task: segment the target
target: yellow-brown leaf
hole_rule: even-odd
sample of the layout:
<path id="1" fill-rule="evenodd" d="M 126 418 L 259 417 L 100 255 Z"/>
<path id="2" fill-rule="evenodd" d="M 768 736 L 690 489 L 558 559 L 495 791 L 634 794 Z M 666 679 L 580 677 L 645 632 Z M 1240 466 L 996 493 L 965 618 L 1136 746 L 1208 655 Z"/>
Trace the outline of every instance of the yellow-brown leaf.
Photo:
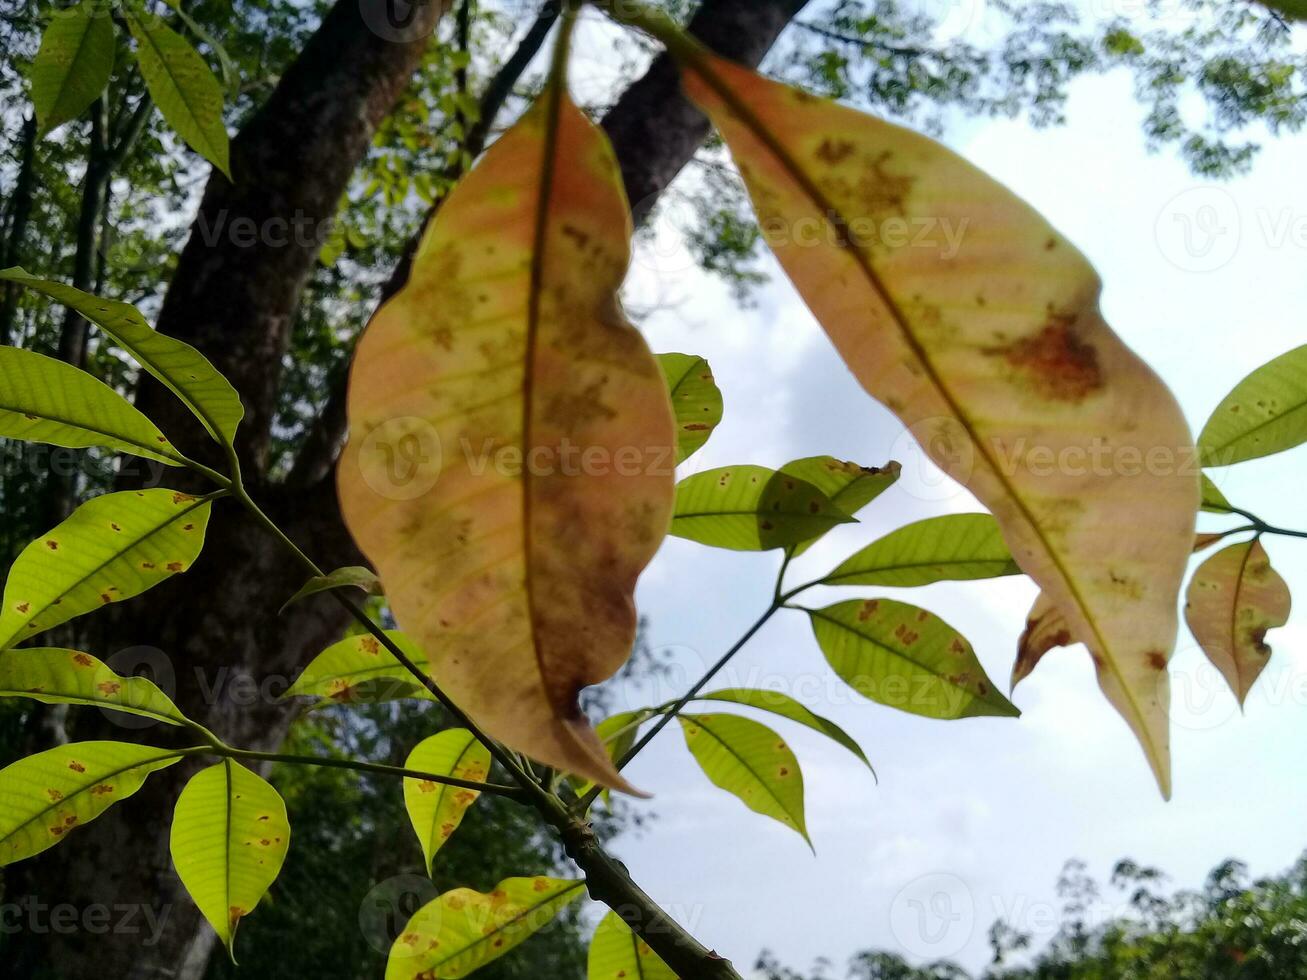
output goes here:
<path id="1" fill-rule="evenodd" d="M 1250 689 L 1268 662 L 1272 651 L 1265 641 L 1267 630 L 1286 624 L 1292 601 L 1287 585 L 1273 568 L 1260 540 L 1254 539 L 1224 548 L 1208 559 L 1196 571 L 1187 590 L 1185 612 L 1187 624 L 1206 655 L 1222 674 L 1242 707 Z"/>
<path id="2" fill-rule="evenodd" d="M 1092 651 L 1102 688 L 1138 735 L 1165 795 L 1170 783 L 1166 666 L 1177 632 L 1177 596 L 1190 548 L 1199 495 L 1191 435 L 1171 393 L 1150 369 L 1113 334 L 1097 309 L 1101 283 L 1089 263 L 1037 213 L 1005 188 L 942 146 L 923 136 L 810 95 L 703 52 L 682 49 L 686 90 L 722 132 L 748 188 L 767 240 L 807 303 L 865 389 L 896 413 L 940 467 L 966 485 L 997 517 L 1012 554 Z"/>
<path id="3" fill-rule="evenodd" d="M 639 334 L 622 316 L 615 298 L 629 260 L 630 216 L 611 146 L 564 93 L 551 87 L 528 114 L 501 138 L 451 195 L 424 236 L 407 286 L 379 311 L 363 337 L 353 365 L 349 396 L 350 440 L 338 472 L 342 511 L 356 540 L 376 566 L 401 627 L 439 664 L 437 681 L 491 735 L 534 758 L 608 786 L 626 788 L 577 704 L 577 691 L 612 675 L 630 654 L 637 624 L 632 597 L 635 581 L 667 532 L 674 496 L 675 428 L 661 369 Z"/>

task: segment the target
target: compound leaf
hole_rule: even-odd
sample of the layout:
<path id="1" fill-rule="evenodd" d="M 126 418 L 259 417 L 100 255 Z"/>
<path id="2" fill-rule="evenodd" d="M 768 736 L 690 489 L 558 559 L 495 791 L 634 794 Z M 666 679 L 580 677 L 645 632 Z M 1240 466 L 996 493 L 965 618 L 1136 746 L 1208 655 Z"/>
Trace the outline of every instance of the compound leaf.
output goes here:
<path id="1" fill-rule="evenodd" d="M 202 550 L 212 501 L 163 488 L 103 494 L 82 504 L 63 522 L 28 545 L 11 566 L 0 613 L 0 650 L 102 606 L 130 598 L 189 568 Z"/>
<path id="2" fill-rule="evenodd" d="M 0 867 L 37 854 L 63 840 L 70 831 L 93 820 L 113 804 L 136 793 L 150 773 L 173 765 L 182 757 L 177 751 L 130 743 L 107 741 L 74 742 L 22 758 L 0 772 Z"/>
<path id="3" fill-rule="evenodd" d="M 489 895 L 462 888 L 446 892 L 416 912 L 392 946 L 384 980 L 458 980 L 502 956 L 551 923 L 564 908 L 584 895 L 585 881 L 540 877 L 504 879 Z"/>
<path id="4" fill-rule="evenodd" d="M 423 849 L 428 873 L 432 873 L 434 856 L 455 832 L 467 811 L 481 795 L 473 790 L 426 780 L 405 778 L 403 787 L 406 810 Z M 466 729 L 449 729 L 427 738 L 416 746 L 405 761 L 405 768 L 477 782 L 484 782 L 490 772 L 491 760 L 489 750 Z"/>
<path id="5" fill-rule="evenodd" d="M 578 706 L 577 692 L 612 675 L 630 655 L 636 630 L 633 585 L 666 533 L 674 492 L 675 427 L 662 371 L 641 336 L 619 313 L 616 295 L 629 261 L 630 216 L 613 153 L 604 136 L 558 86 L 550 86 L 535 107 L 498 140 L 448 197 L 425 233 L 406 286 L 379 311 L 362 338 L 353 364 L 348 403 L 351 436 L 337 475 L 343 512 L 355 539 L 377 569 L 400 626 L 440 661 L 439 682 L 488 734 L 545 763 L 606 785 L 627 789 Z"/>
<path id="6" fill-rule="evenodd" d="M 1097 305 L 1102 284 L 1087 260 L 1034 210 L 994 180 L 930 138 L 773 81 L 683 40 L 675 45 L 689 96 L 710 116 L 736 160 L 767 239 L 780 263 L 865 389 L 896 414 L 940 468 L 965 484 L 995 516 L 1017 561 L 1064 613 L 1095 655 L 1101 688 L 1136 733 L 1165 796 L 1170 788 L 1167 678 L 1161 670 L 1178 633 L 1177 600 L 1192 540 L 1199 495 L 1190 435 L 1175 398 L 1154 373 L 1109 329 Z M 766 233 L 802 226 L 818 229 L 809 236 Z"/>
<path id="7" fill-rule="evenodd" d="M 714 380 L 711 368 L 706 360 L 700 356 L 681 353 L 664 353 L 656 355 L 666 380 L 675 417 L 677 436 L 676 463 L 680 463 L 702 447 L 721 420 L 723 413 L 722 395 Z"/>
<path id="8" fill-rule="evenodd" d="M 903 587 L 919 586 L 942 580 L 969 580 L 1019 574 L 1020 570 L 1008 550 L 997 522 L 988 514 L 956 514 L 927 519 L 904 526 L 868 546 L 848 559 L 821 580 L 826 585 L 873 585 Z"/>
<path id="9" fill-rule="evenodd" d="M 231 953 L 239 921 L 254 909 L 278 876 L 289 848 L 290 827 L 283 799 L 267 781 L 231 759 L 225 759 L 193 776 L 178 797 L 170 837 L 170 850 L 177 873 L 193 900 Z"/>
<path id="10" fill-rule="evenodd" d="M 1187 592 L 1185 614 L 1188 625 L 1207 657 L 1222 674 L 1241 705 L 1245 703 L 1249 691 L 1269 661 L 1272 651 L 1264 639 L 1268 630 L 1285 625 L 1289 617 L 1291 598 L 1288 586 L 1274 569 L 1260 541 L 1255 538 L 1222 549 L 1202 563 L 1194 573 Z"/>
<path id="11" fill-rule="evenodd" d="M 1291 449 L 1307 441 L 1307 344 L 1282 354 L 1256 369 L 1236 385 L 1215 409 L 1199 436 L 1200 459 L 1204 466 L 1225 466 Z"/>
<path id="12" fill-rule="evenodd" d="M 753 811 L 770 817 L 798 832 L 811 845 L 805 822 L 803 777 L 796 758 L 786 742 L 770 728 L 750 719 L 728 714 L 682 715 L 678 716 L 688 748 L 704 772 L 715 785 L 737 797 Z"/>
<path id="13" fill-rule="evenodd" d="M 104 92 L 110 78 L 115 58 L 115 32 L 109 10 L 92 0 L 85 0 L 68 10 L 56 10 L 42 37 L 41 44 L 29 71 L 32 100 L 42 135 L 49 132 L 66 122 L 76 118 Z"/>
<path id="14" fill-rule="evenodd" d="M 820 536 L 836 525 L 854 522 L 853 518 L 837 507 L 816 487 L 800 478 L 753 464 L 708 470 L 688 477 L 678 483 L 671 534 L 704 544 L 735 550 L 757 551 L 793 545 Z"/>
<path id="15" fill-rule="evenodd" d="M 677 976 L 630 928 L 615 912 L 609 912 L 601 921 L 592 939 L 588 953 L 587 980 L 678 980 Z"/>
<path id="16" fill-rule="evenodd" d="M 867 698 L 914 714 L 940 719 L 954 719 L 978 716 L 1018 716 L 1018 710 L 994 688 L 968 641 L 937 616 L 915 606 L 887 599 L 850 600 L 820 609 L 808 609 L 816 639 L 832 668 L 845 682 Z"/>
<path id="17" fill-rule="evenodd" d="M 0 436 L 51 444 L 71 448 L 101 447 L 155 460 L 175 467 L 186 462 L 157 427 L 117 392 L 88 373 L 59 360 L 19 348 L 0 346 Z"/>
<path id="18" fill-rule="evenodd" d="M 102 662 L 86 653 L 63 648 L 23 648 L 0 653 L 0 697 L 25 697 L 49 704 L 67 704 L 108 708 L 149 718 L 174 726 L 187 724 L 186 718 L 166 694 L 147 678 L 120 676 Z"/>
<path id="19" fill-rule="evenodd" d="M 0 280 L 13 282 L 38 292 L 76 311 L 105 332 L 146 370 L 176 395 L 199 420 L 214 439 L 230 446 L 243 413 L 243 407 L 234 388 L 203 355 L 189 345 L 157 332 L 151 328 L 137 309 L 129 304 L 102 298 L 63 284 L 34 277 L 21 268 L 0 269 Z"/>

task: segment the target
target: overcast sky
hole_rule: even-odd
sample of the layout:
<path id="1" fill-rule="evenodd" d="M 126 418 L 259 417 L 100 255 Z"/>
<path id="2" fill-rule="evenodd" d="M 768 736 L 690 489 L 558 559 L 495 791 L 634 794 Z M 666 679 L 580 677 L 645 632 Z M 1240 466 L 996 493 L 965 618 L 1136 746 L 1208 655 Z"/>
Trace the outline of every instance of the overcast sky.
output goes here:
<path id="1" fill-rule="evenodd" d="M 931 722 L 867 702 L 846 690 L 826 667 L 804 618 L 794 613 L 773 620 L 714 686 L 778 686 L 840 723 L 862 743 L 880 773 L 879 787 L 853 757 L 812 733 L 778 722 L 802 762 L 815 858 L 799 836 L 713 787 L 690 758 L 677 727 L 669 727 L 629 771 L 636 784 L 656 794 L 652 829 L 616 845 L 635 877 L 701 938 L 746 968 L 764 946 L 797 967 L 824 955 L 839 964 L 859 948 L 886 947 L 918 960 L 949 956 L 974 969 L 987 960 L 986 931 L 1000 915 L 1047 941 L 1056 927 L 1054 881 L 1067 858 L 1081 857 L 1103 881 L 1122 856 L 1162 868 L 1177 886 L 1196 886 L 1215 863 L 1233 855 L 1263 874 L 1282 870 L 1307 846 L 1302 817 L 1307 805 L 1300 749 L 1307 741 L 1307 677 L 1301 616 L 1268 637 L 1277 652 L 1241 715 L 1232 697 L 1185 632 L 1173 663 L 1175 796 L 1162 802 L 1138 745 L 1098 689 L 1084 648 L 1055 652 L 1014 696 L 1023 718 Z M 1307 340 L 1307 187 L 1301 177 L 1307 137 L 1269 142 L 1250 176 L 1217 185 L 1195 179 L 1172 153 L 1147 154 L 1128 76 L 1077 82 L 1066 127 L 1036 132 L 1020 122 L 985 122 L 952 129 L 944 140 L 1032 202 L 1095 263 L 1105 283 L 1104 308 L 1111 325 L 1173 386 L 1195 431 L 1230 387 L 1258 364 Z M 654 350 L 695 352 L 709 358 L 726 400 L 725 421 L 684 472 L 743 462 L 777 466 L 795 457 L 825 453 L 873 466 L 895 457 L 905 465 L 902 481 L 862 514 L 862 523 L 836 530 L 795 564 L 792 582 L 807 581 L 891 528 L 926 516 L 981 509 L 965 491 L 941 485 L 890 415 L 862 392 L 777 268 L 754 309 L 742 310 L 676 246 L 674 208 L 631 272 L 631 299 L 674 301 L 643 324 Z M 641 584 L 639 597 L 656 646 L 675 651 L 676 678 L 666 689 L 623 691 L 629 707 L 676 695 L 766 608 L 779 555 L 738 554 L 670 538 Z M 1025 578 L 901 591 L 968 635 L 991 677 L 1004 684 L 1034 588 Z M 1307 459 L 1307 449 L 1212 474 L 1231 499 L 1282 525 L 1307 527 L 1301 496 Z M 1293 587 L 1307 590 L 1307 541 L 1267 540 L 1272 560 Z M 579 55 L 601 65 L 608 39 L 589 22 L 579 32 Z M 874 594 L 863 588 L 812 596 L 822 601 Z"/>

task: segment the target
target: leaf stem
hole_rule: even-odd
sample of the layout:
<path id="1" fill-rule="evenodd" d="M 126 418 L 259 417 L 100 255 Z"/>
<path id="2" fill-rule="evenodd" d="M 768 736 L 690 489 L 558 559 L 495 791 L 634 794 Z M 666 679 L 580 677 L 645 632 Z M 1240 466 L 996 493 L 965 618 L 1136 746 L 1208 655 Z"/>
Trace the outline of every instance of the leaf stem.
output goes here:
<path id="1" fill-rule="evenodd" d="M 1296 530 L 1279 527 L 1266 522 L 1253 513 L 1237 507 L 1228 506 L 1228 512 L 1241 516 L 1252 522 L 1252 527 L 1237 528 L 1223 533 L 1230 534 L 1243 530 L 1255 530 L 1259 535 L 1268 534 L 1307 539 L 1307 531 Z"/>
<path id="2" fill-rule="evenodd" d="M 346 769 L 395 777 L 417 779 L 475 791 L 494 794 L 520 800 L 523 795 L 520 787 L 466 780 L 450 776 L 350 759 L 288 754 L 238 749 L 223 745 L 209 746 L 207 752 L 227 758 L 271 762 L 284 764 Z"/>

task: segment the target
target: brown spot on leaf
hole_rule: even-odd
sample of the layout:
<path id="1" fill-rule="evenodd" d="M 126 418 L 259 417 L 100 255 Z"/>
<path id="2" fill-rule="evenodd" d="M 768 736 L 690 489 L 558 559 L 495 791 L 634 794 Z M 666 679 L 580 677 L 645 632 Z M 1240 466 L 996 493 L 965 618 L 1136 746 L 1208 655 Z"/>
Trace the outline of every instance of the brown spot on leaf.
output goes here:
<path id="1" fill-rule="evenodd" d="M 983 353 L 992 356 L 1000 356 L 1027 375 L 1037 393 L 1045 399 L 1067 402 L 1079 402 L 1104 384 L 1095 349 L 1080 340 L 1074 329 L 1077 318 L 1073 315 L 1051 314 L 1047 323 L 1038 333 L 1017 340 L 1004 346 L 984 348 Z"/>
<path id="2" fill-rule="evenodd" d="M 84 667 L 88 667 L 92 666 L 93 662 L 92 658 L 83 653 L 76 653 L 72 659 L 78 665 Z"/>
<path id="3" fill-rule="evenodd" d="M 79 773 L 86 773 L 86 766 L 75 760 L 70 760 L 68 763 L 68 768 L 73 771 Z"/>
<path id="4" fill-rule="evenodd" d="M 1160 671 L 1165 670 L 1167 666 L 1167 658 L 1161 651 L 1150 651 L 1147 655 L 1149 665 L 1154 669 Z"/>
<path id="5" fill-rule="evenodd" d="M 45 542 L 47 547 L 51 550 L 58 550 L 60 544 L 55 540 L 52 539 Z"/>
<path id="6" fill-rule="evenodd" d="M 107 681 L 97 684 L 97 689 L 106 696 L 110 696 L 118 693 L 121 689 L 121 684 L 115 681 Z"/>
<path id="7" fill-rule="evenodd" d="M 182 562 L 175 561 L 167 563 L 166 568 L 169 572 L 177 573 L 183 570 Z"/>

